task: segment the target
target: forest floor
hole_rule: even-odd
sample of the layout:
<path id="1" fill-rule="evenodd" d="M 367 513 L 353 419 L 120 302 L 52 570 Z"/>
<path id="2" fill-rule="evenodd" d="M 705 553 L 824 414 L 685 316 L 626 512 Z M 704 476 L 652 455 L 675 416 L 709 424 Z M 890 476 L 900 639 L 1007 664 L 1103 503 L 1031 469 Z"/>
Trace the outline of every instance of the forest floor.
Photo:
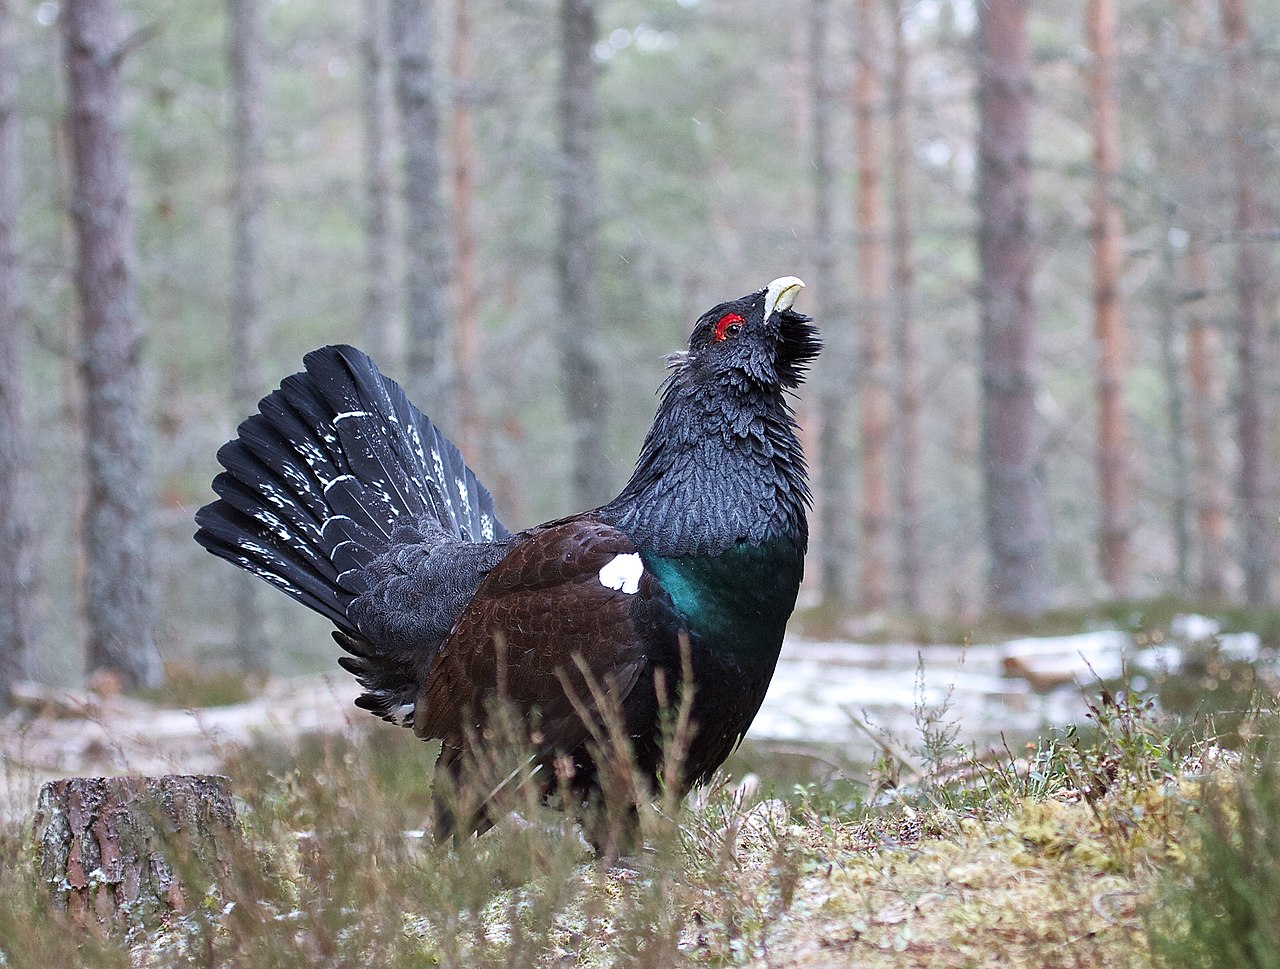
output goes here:
<path id="1" fill-rule="evenodd" d="M 1122 671 L 1151 678 L 1182 668 L 1206 669 L 1216 682 L 1245 656 L 1274 699 L 1273 661 L 1254 639 L 1224 639 L 1192 616 L 1176 632 L 1147 643 L 1116 631 L 964 647 L 873 646 L 790 640 L 752 740 L 728 766 L 737 778 L 680 806 L 640 810 L 647 850 L 616 865 L 600 865 L 573 826 L 526 804 L 534 823 L 506 823 L 482 839 L 438 849 L 419 833 L 429 812 L 428 758 L 415 740 L 351 708 L 355 687 L 339 676 L 272 681 L 240 702 L 181 710 L 107 692 L 29 690 L 23 706 L 0 729 L 5 817 L 0 823 L 0 870 L 10 888 L 0 899 L 0 966 L 406 965 L 503 966 L 1152 966 L 1162 945 L 1187 954 L 1186 886 L 1195 885 L 1205 793 L 1238 788 L 1250 773 L 1212 725 L 1190 736 L 1138 693 L 1103 693 L 1098 680 Z M 231 776 L 249 845 L 237 865 L 256 876 L 213 892 L 200 912 L 104 939 L 71 926 L 49 906 L 31 865 L 29 817 L 40 782 L 67 774 L 215 772 Z M 1256 710 L 1232 722 L 1236 737 L 1262 734 Z M 1088 731 L 1047 729 L 1048 723 L 1088 723 Z M 1213 637 L 1213 658 L 1201 654 L 1204 637 Z"/>
<path id="2" fill-rule="evenodd" d="M 955 742 L 977 752 L 995 751 L 1086 720 L 1088 696 L 1125 673 L 1142 690 L 1194 665 L 1239 663 L 1274 674 L 1276 660 L 1253 633 L 1220 633 L 1213 619 L 1181 614 L 1158 637 L 1109 629 L 1059 636 L 1023 637 L 990 644 L 870 644 L 789 636 L 765 702 L 752 727 L 740 773 L 787 755 L 814 759 L 834 772 L 866 777 L 866 766 L 887 752 L 909 771 L 915 769 L 911 754 L 924 728 L 947 723 Z M 340 672 L 272 679 L 250 689 L 222 674 L 202 675 L 183 669 L 170 689 L 142 699 L 111 688 L 77 689 L 21 684 L 18 708 L 0 722 L 0 819 L 22 816 L 42 782 L 73 775 L 197 773 L 217 771 L 235 749 L 267 740 L 281 744 L 368 729 L 391 730 L 352 706 L 359 689 L 353 678 Z"/>

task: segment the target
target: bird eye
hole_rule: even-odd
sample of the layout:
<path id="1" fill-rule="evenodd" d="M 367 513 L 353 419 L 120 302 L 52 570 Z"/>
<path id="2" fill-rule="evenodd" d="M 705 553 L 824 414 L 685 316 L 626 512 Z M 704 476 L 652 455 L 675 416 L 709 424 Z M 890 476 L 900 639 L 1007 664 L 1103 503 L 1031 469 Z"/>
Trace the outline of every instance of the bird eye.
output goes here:
<path id="1" fill-rule="evenodd" d="M 735 313 L 725 314 L 717 323 L 714 332 L 714 342 L 721 342 L 728 336 L 737 336 L 741 331 L 745 319 Z"/>

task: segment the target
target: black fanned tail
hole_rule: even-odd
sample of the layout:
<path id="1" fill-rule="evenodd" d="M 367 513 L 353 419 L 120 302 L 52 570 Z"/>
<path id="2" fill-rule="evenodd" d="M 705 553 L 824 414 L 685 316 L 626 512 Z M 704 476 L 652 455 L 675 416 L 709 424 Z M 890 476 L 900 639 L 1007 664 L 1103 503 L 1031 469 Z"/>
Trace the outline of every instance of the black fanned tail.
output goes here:
<path id="1" fill-rule="evenodd" d="M 368 356 L 349 346 L 327 346 L 305 356 L 305 372 L 294 374 L 260 402 L 259 412 L 239 425 L 238 437 L 220 448 L 218 459 L 225 469 L 212 483 L 219 499 L 198 511 L 196 540 L 209 551 L 257 575 L 338 625 L 337 641 L 354 656 L 342 664 L 356 674 L 370 693 L 360 704 L 387 718 L 413 687 L 417 664 L 402 656 L 384 657 L 369 643 L 348 611 L 353 600 L 368 588 L 367 566 L 388 547 L 394 530 L 407 525 L 420 541 L 489 543 L 510 535 L 495 515 L 492 496 L 465 463 L 457 448 L 409 401 L 400 385 L 382 375 Z"/>

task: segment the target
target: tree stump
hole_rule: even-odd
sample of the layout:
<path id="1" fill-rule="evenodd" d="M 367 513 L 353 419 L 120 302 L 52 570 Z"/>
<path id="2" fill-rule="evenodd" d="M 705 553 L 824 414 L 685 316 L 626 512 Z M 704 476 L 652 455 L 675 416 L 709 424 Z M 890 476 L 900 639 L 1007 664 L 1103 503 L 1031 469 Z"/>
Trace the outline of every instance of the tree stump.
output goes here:
<path id="1" fill-rule="evenodd" d="M 34 823 L 38 867 L 56 906 L 83 923 L 92 919 L 105 924 L 151 914 L 187 911 L 230 874 L 230 853 L 242 838 L 227 779 L 212 775 L 169 775 L 158 777 L 77 777 L 46 783 L 40 791 Z"/>

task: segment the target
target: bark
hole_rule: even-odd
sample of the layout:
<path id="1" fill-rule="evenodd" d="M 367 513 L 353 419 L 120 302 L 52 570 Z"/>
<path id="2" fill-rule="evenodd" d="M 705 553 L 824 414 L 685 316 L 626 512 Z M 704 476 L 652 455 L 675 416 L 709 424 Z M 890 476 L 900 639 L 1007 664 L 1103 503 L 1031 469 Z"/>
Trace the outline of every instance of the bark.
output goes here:
<path id="1" fill-rule="evenodd" d="M 854 116 L 857 178 L 855 218 L 859 291 L 860 384 L 858 388 L 862 486 L 859 585 L 862 607 L 873 610 L 887 607 L 891 572 L 887 547 L 890 512 L 889 479 L 890 410 L 892 398 L 888 342 L 885 319 L 889 297 L 889 270 L 883 170 L 882 93 L 878 59 L 880 43 L 877 16 L 880 0 L 858 0 L 855 33 L 858 45 L 854 87 Z"/>
<path id="2" fill-rule="evenodd" d="M 32 537 L 29 525 L 28 464 L 22 402 L 24 334 L 20 312 L 17 220 L 21 195 L 20 162 L 20 118 L 17 99 L 15 16 L 13 0 L 0 0 L 0 547 L 5 548 L 5 566 L 0 571 L 0 711 L 8 706 L 10 686 L 27 673 L 32 634 Z"/>
<path id="3" fill-rule="evenodd" d="M 38 869 L 55 906 L 79 923 L 109 926 L 151 914 L 189 911 L 203 902 L 211 888 L 230 876 L 227 861 L 240 839 L 235 807 L 225 777 L 170 774 L 162 777 L 74 777 L 46 783 L 39 793 L 34 822 Z"/>
<path id="4" fill-rule="evenodd" d="M 1163 374 L 1168 397 L 1168 444 L 1171 461 L 1172 510 L 1175 550 L 1177 592 L 1184 595 L 1190 588 L 1191 533 L 1189 515 L 1191 505 L 1189 456 L 1187 444 L 1186 399 L 1183 380 L 1185 361 L 1179 339 L 1179 312 L 1177 286 L 1177 257 L 1171 239 L 1174 223 L 1173 206 L 1168 204 L 1162 226 L 1162 284 L 1160 288 L 1158 337 Z"/>
<path id="5" fill-rule="evenodd" d="M 1036 409 L 1035 314 L 1031 289 L 1035 255 L 1030 194 L 1031 53 L 1026 27 L 1028 0 L 995 0 L 979 6 L 979 128 L 978 193 L 983 412 L 983 455 L 987 536 L 991 559 L 988 590 L 992 607 L 1016 615 L 1036 615 L 1046 609 L 1050 598 L 1049 535 L 1039 416 Z"/>
<path id="6" fill-rule="evenodd" d="M 1206 229 L 1194 215 L 1188 221 L 1182 274 L 1186 279 L 1176 297 L 1185 311 L 1188 411 L 1196 533 L 1199 547 L 1197 591 L 1209 599 L 1221 599 L 1226 591 L 1226 573 L 1229 566 L 1230 491 L 1223 463 L 1221 416 L 1225 411 L 1225 386 L 1218 363 L 1221 335 L 1209 312 L 1210 270 L 1205 238 Z M 1208 191 L 1212 175 L 1207 164 L 1213 149 L 1201 122 L 1193 126 L 1186 140 L 1175 144 L 1180 179 L 1179 196 L 1196 198 Z M 1203 0 L 1178 0 L 1177 28 L 1182 64 L 1199 62 L 1205 48 L 1206 21 Z M 1184 67 L 1188 79 L 1177 78 L 1181 100 L 1172 104 L 1166 129 L 1178 131 L 1174 123 L 1181 112 L 1189 112 L 1208 101 L 1209 93 L 1198 72 Z"/>
<path id="7" fill-rule="evenodd" d="M 473 76 L 471 15 L 468 0 L 454 0 L 454 29 L 451 63 L 454 95 L 451 133 L 452 153 L 452 222 L 455 254 L 454 303 L 456 315 L 455 365 L 459 419 L 457 443 L 465 456 L 475 459 L 481 439 L 480 416 L 476 391 L 476 371 L 478 359 L 479 301 L 476 260 L 476 242 L 472 212 L 476 163 L 475 138 L 471 101 L 471 84 Z"/>
<path id="8" fill-rule="evenodd" d="M 571 485 L 575 507 L 589 507 L 608 498 L 610 483 L 604 445 L 605 401 L 600 378 L 598 264 L 598 167 L 596 141 L 596 70 L 591 53 L 597 37 L 595 0 L 559 0 L 562 55 L 558 105 L 561 153 L 558 180 L 559 234 L 556 263 L 560 308 L 558 342 L 565 383 L 571 447 Z"/>
<path id="9" fill-rule="evenodd" d="M 1271 578 L 1272 516 L 1269 512 L 1270 485 L 1265 458 L 1266 410 L 1263 399 L 1267 353 L 1263 303 L 1265 296 L 1265 260 L 1260 237 L 1266 221 L 1258 194 L 1262 171 L 1257 152 L 1264 136 L 1256 121 L 1250 86 L 1253 69 L 1252 40 L 1245 0 L 1219 0 L 1228 67 L 1230 157 L 1235 186 L 1235 229 L 1237 234 L 1235 276 L 1237 308 L 1237 430 L 1240 453 L 1239 492 L 1246 600 L 1250 606 L 1266 606 L 1272 599 Z"/>
<path id="10" fill-rule="evenodd" d="M 920 544 L 922 526 L 921 513 L 920 421 L 921 403 L 919 351 L 914 314 L 915 265 L 911 200 L 913 156 L 909 123 L 910 57 L 903 20 L 902 0 L 890 0 L 893 34 L 893 64 L 890 95 L 890 156 L 893 175 L 892 222 L 894 351 L 897 370 L 896 400 L 898 435 L 896 492 L 898 517 L 899 578 L 903 605 L 909 612 L 920 613 L 924 607 L 924 568 Z"/>
<path id="11" fill-rule="evenodd" d="M 451 360 L 447 309 L 449 282 L 448 227 L 443 196 L 443 166 L 440 144 L 440 113 L 434 67 L 435 5 L 431 0 L 391 0 L 391 30 L 396 62 L 396 94 L 403 153 L 403 183 L 405 231 L 405 270 L 408 383 L 413 400 L 441 426 L 451 430 L 453 421 Z"/>
<path id="12" fill-rule="evenodd" d="M 114 670 L 129 684 L 158 685 L 163 677 L 152 629 L 150 487 L 141 401 L 141 332 L 134 275 L 133 226 L 127 195 L 127 168 L 122 132 L 120 73 L 123 58 L 115 0 L 68 0 L 62 11 L 73 171 L 72 213 L 77 235 L 77 284 L 81 306 L 79 369 L 85 389 L 85 465 L 87 500 L 84 529 L 89 668 Z"/>
<path id="13" fill-rule="evenodd" d="M 1168 166 L 1166 183 L 1160 190 L 1167 200 L 1162 208 L 1161 235 L 1161 280 L 1158 290 L 1158 336 L 1163 375 L 1168 398 L 1168 448 L 1171 459 L 1171 510 L 1175 547 L 1177 593 L 1184 595 L 1190 591 L 1193 553 L 1191 471 L 1188 429 L 1187 341 L 1183 339 L 1183 310 L 1181 296 L 1185 283 L 1175 233 L 1185 231 L 1181 223 L 1190 216 L 1190 208 L 1184 209 L 1178 201 L 1190 198 L 1193 180 L 1185 176 L 1188 143 L 1194 138 L 1194 126 L 1180 123 L 1192 106 L 1188 98 L 1188 73 L 1179 56 L 1180 39 L 1170 35 L 1166 23 L 1152 24 L 1151 44 L 1159 53 L 1161 91 L 1159 95 L 1159 123 L 1152 136 L 1156 157 Z"/>
<path id="14" fill-rule="evenodd" d="M 230 351 L 233 406 L 237 413 L 251 413 L 263 391 L 259 361 L 263 345 L 262 272 L 264 190 L 263 179 L 266 127 L 262 53 L 265 25 L 264 0 L 228 0 L 229 27 L 228 50 L 232 104 L 231 147 L 231 194 L 232 222 Z M 259 579 L 239 571 L 232 579 L 233 637 L 239 665 L 245 670 L 260 671 L 267 667 L 267 650 L 264 638 Z"/>
<path id="15" fill-rule="evenodd" d="M 1195 517 L 1200 547 L 1198 591 L 1207 598 L 1221 598 L 1227 592 L 1225 579 L 1230 557 L 1228 550 L 1230 496 L 1222 466 L 1220 413 L 1224 411 L 1225 386 L 1217 364 L 1220 336 L 1206 309 L 1209 280 L 1208 258 L 1202 234 L 1195 230 L 1189 234 L 1185 257 L 1187 289 L 1180 298 L 1186 306 L 1186 349 L 1190 412 L 1190 433 L 1193 455 L 1194 492 L 1197 500 Z"/>
<path id="16" fill-rule="evenodd" d="M 812 177 L 814 208 L 813 239 L 813 287 L 823 328 L 825 365 L 815 372 L 818 427 L 817 468 L 815 478 L 817 551 L 821 600 L 826 606 L 840 606 L 846 590 L 849 549 L 849 475 L 852 459 L 846 436 L 850 375 L 855 370 L 850 344 L 851 333 L 837 300 L 835 231 L 832 217 L 836 207 L 835 168 L 831 133 L 834 113 L 828 40 L 831 30 L 830 0 L 809 0 L 809 81 L 811 105 Z"/>
<path id="17" fill-rule="evenodd" d="M 366 259 L 366 326 L 372 352 L 390 372 L 399 372 L 402 366 L 403 332 L 396 301 L 393 223 L 393 174 L 391 53 L 386 0 L 363 0 L 362 75 L 362 118 L 363 128 Z"/>
<path id="18" fill-rule="evenodd" d="M 1127 596 L 1131 579 L 1129 543 L 1132 530 L 1131 446 L 1123 398 L 1128 349 L 1120 292 L 1122 269 L 1123 226 L 1118 202 L 1119 154 L 1119 127 L 1114 80 L 1116 17 L 1114 0 L 1088 0 L 1086 18 L 1091 60 L 1089 75 L 1094 172 L 1092 201 L 1092 251 L 1095 339 L 1098 345 L 1097 395 L 1098 401 L 1098 467 L 1101 518 L 1099 550 L 1102 574 L 1113 599 Z"/>

